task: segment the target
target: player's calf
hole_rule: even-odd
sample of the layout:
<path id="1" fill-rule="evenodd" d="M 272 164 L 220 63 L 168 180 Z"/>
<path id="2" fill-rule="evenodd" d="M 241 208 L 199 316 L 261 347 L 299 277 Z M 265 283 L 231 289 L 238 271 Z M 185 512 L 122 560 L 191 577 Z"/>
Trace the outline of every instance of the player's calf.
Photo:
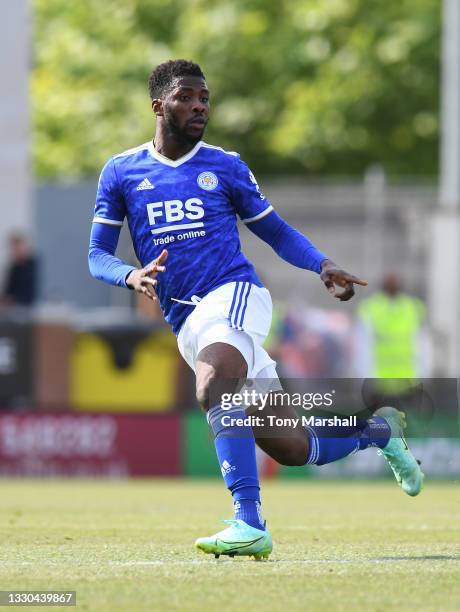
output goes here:
<path id="1" fill-rule="evenodd" d="M 260 420 L 254 419 L 253 431 L 258 446 L 272 458 L 282 465 L 291 466 L 298 466 L 305 465 L 308 455 L 308 436 L 294 408 L 289 405 L 278 406 L 274 394 L 269 394 L 268 400 L 260 411 L 257 406 L 251 407 L 247 412 L 254 417 L 264 415 Z"/>
<path id="2" fill-rule="evenodd" d="M 253 427 L 254 433 L 256 439 L 257 445 L 273 459 L 282 465 L 289 466 L 300 466 L 305 465 L 308 455 L 308 439 L 305 431 L 294 433 L 294 435 L 276 437 L 264 437 L 257 427 Z M 272 433 L 276 435 L 276 431 Z"/>

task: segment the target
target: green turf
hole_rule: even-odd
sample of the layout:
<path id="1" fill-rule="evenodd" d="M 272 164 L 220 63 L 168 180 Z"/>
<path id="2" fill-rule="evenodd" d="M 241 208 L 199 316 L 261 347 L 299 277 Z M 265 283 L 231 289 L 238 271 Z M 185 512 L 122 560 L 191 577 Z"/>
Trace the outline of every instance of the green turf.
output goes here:
<path id="1" fill-rule="evenodd" d="M 216 560 L 194 551 L 194 538 L 220 530 L 219 519 L 230 517 L 230 499 L 221 482 L 147 480 L 126 482 L 64 481 L 1 481 L 1 533 L 0 590 L 53 589 L 76 589 L 79 609 L 116 611 L 157 610 L 261 610 L 267 612 L 281 610 L 460 610 L 460 497 L 457 484 L 428 485 L 419 498 L 407 498 L 394 483 L 272 482 L 263 484 L 263 508 L 275 541 L 275 550 L 268 563 L 224 558 Z"/>

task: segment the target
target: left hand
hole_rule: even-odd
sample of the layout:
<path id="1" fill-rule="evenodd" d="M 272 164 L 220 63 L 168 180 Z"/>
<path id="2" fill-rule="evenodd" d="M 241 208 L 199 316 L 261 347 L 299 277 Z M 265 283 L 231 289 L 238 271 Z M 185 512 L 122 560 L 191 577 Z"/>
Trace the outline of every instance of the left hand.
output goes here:
<path id="1" fill-rule="evenodd" d="M 330 294 L 341 301 L 347 301 L 353 297 L 355 293 L 354 289 L 354 285 L 367 286 L 368 282 L 353 275 L 340 268 L 332 260 L 324 260 L 321 265 L 321 270 L 320 277 Z M 336 293 L 335 285 L 344 288 L 344 292 Z"/>

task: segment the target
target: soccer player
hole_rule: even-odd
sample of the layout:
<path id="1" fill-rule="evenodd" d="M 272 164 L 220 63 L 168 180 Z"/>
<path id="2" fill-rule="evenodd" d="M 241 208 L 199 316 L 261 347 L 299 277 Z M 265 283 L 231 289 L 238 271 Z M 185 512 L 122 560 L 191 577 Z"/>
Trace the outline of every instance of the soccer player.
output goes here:
<path id="1" fill-rule="evenodd" d="M 309 427 L 281 427 L 276 435 L 267 436 L 264 429 L 245 424 L 243 408 L 234 404 L 224 409 L 220 397 L 235 393 L 235 380 L 257 379 L 275 381 L 271 389 L 280 389 L 274 363 L 261 346 L 270 329 L 272 307 L 270 294 L 241 250 L 237 226 L 237 215 L 256 236 L 267 242 L 287 263 L 318 274 L 329 292 L 343 302 L 354 296 L 354 286 L 368 283 L 341 269 L 280 217 L 261 192 L 254 176 L 238 154 L 206 143 L 202 139 L 208 121 L 210 108 L 208 85 L 198 64 L 182 60 L 161 63 L 149 77 L 149 91 L 156 120 L 155 139 L 112 157 L 103 168 L 99 182 L 89 250 L 89 264 L 92 275 L 108 283 L 133 290 L 159 302 L 165 317 L 176 335 L 180 352 L 196 375 L 196 395 L 213 431 L 217 455 L 225 483 L 233 496 L 235 516 L 226 529 L 210 537 L 199 538 L 195 545 L 206 553 L 253 556 L 257 559 L 268 557 L 272 549 L 272 539 L 262 518 L 255 450 L 256 443 L 278 462 L 288 465 L 326 464 L 371 446 L 380 447 L 404 492 L 417 496 L 422 486 L 423 475 L 403 439 L 404 414 L 392 408 L 380 409 L 370 420 L 360 422 L 344 436 L 339 428 Z M 136 254 L 143 267 L 138 269 L 115 257 L 120 229 L 126 216 Z M 277 414 L 276 402 L 269 400 L 264 414 Z"/>

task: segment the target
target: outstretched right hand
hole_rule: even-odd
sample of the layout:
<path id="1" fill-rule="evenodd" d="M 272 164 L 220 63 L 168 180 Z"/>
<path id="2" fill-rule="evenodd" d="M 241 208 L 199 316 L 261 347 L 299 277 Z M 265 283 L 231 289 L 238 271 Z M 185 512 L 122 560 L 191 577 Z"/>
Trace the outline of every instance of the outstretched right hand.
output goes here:
<path id="1" fill-rule="evenodd" d="M 143 294 L 154 302 L 158 300 L 155 290 L 155 288 L 158 282 L 156 279 L 158 273 L 163 272 L 167 269 L 163 264 L 166 260 L 168 256 L 168 252 L 165 248 L 158 257 L 142 269 L 133 270 L 126 279 L 127 286 L 139 293 Z"/>
<path id="2" fill-rule="evenodd" d="M 340 267 L 332 261 L 327 259 L 321 263 L 321 272 L 320 277 L 330 294 L 341 301 L 347 301 L 353 297 L 355 293 L 354 289 L 354 285 L 367 286 L 368 282 L 353 275 L 340 268 Z M 345 290 L 340 293 L 336 293 L 335 285 L 341 287 Z"/>

